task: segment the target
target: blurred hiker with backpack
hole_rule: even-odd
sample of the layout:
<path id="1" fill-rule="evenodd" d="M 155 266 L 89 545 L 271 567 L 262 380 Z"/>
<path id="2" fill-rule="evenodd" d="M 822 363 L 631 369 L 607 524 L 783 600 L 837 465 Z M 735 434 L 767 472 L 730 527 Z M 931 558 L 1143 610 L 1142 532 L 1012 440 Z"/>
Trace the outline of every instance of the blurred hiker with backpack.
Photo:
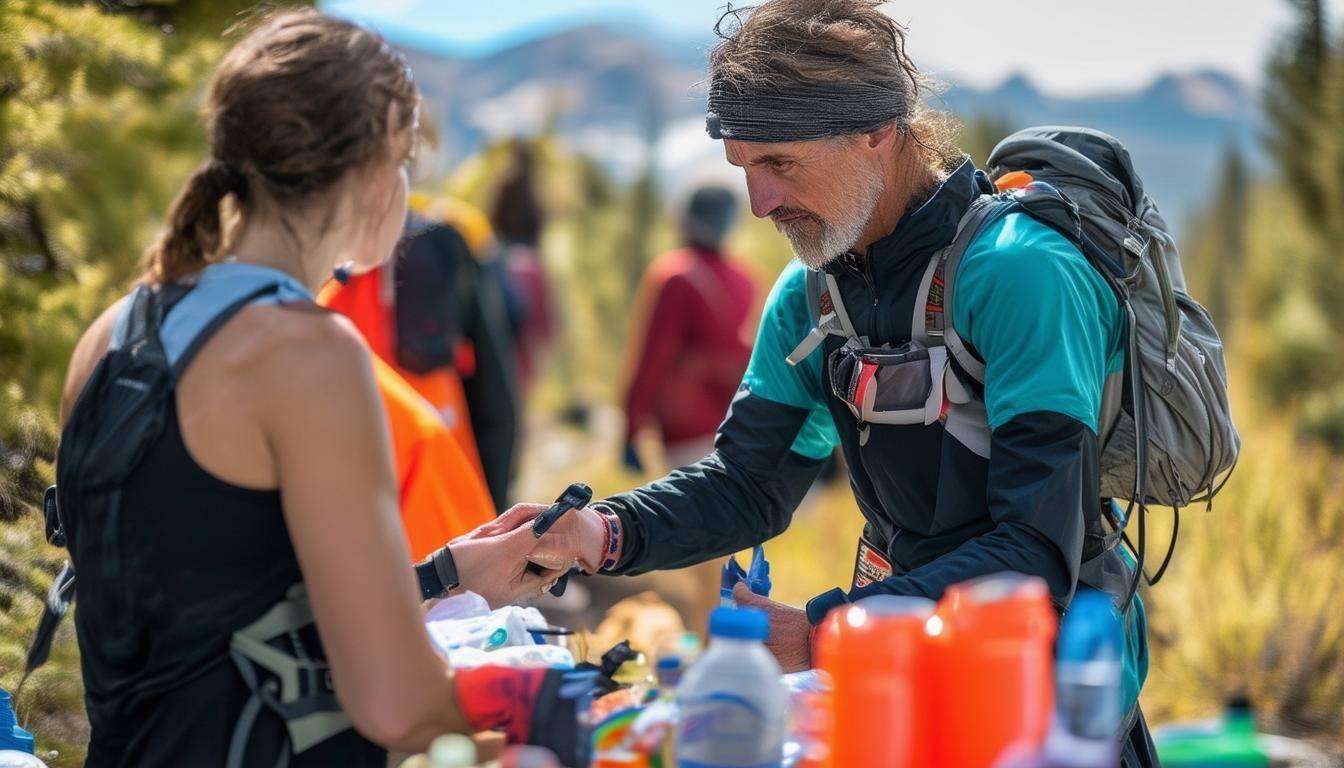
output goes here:
<path id="1" fill-rule="evenodd" d="M 422 601 L 466 587 L 498 605 L 541 590 L 558 572 L 530 573 L 523 563 L 536 541 L 530 531 L 460 536 L 408 573 L 409 552 L 399 523 L 392 453 L 368 349 L 345 318 L 316 306 L 311 296 L 341 263 L 365 272 L 387 258 L 402 231 L 421 98 L 403 58 L 375 33 L 309 9 L 266 17 L 222 59 L 208 89 L 205 112 L 211 152 L 175 200 L 162 236 L 147 252 L 140 284 L 97 319 L 75 347 L 64 388 L 57 479 L 47 507 L 49 534 L 69 548 L 78 603 L 75 619 L 91 734 L 87 766 L 385 766 L 388 751 L 419 752 L 440 734 L 502 728 L 513 742 L 543 742 L 568 759 L 575 741 L 575 680 L 561 672 L 484 667 L 454 672 L 433 648 L 423 626 Z"/>
<path id="2" fill-rule="evenodd" d="M 627 421 L 624 462 L 635 471 L 643 469 L 635 439 L 642 428 L 651 427 L 657 429 L 666 463 L 675 468 L 694 461 L 712 451 L 715 431 L 734 394 L 749 361 L 757 309 L 757 292 L 750 274 L 726 255 L 722 244 L 732 226 L 738 204 L 731 190 L 710 185 L 693 191 L 680 218 L 684 247 L 659 256 L 646 270 L 637 300 L 631 340 L 625 406 Z"/>
<path id="3" fill-rule="evenodd" d="M 556 334 L 556 307 L 551 298 L 550 282 L 541 258 L 540 243 L 545 216 L 536 188 L 536 151 L 518 139 L 510 145 L 510 164 L 500 180 L 489 209 L 489 220 L 495 236 L 497 251 L 493 258 L 486 261 L 486 271 L 500 286 L 512 334 L 521 391 L 524 395 L 538 374 L 555 340 Z"/>
<path id="4" fill-rule="evenodd" d="M 451 223 L 411 213 L 393 256 L 376 269 L 331 282 L 319 293 L 318 302 L 349 317 L 376 355 L 412 386 L 436 411 L 486 485 L 495 509 L 505 509 L 516 460 L 516 438 L 520 421 L 517 371 L 501 292 L 470 247 L 466 235 Z"/>
<path id="5" fill-rule="evenodd" d="M 1148 667 L 1143 603 L 1134 592 L 1144 572 L 1146 504 L 1182 506 L 1210 496 L 1231 468 L 1239 448 L 1228 405 L 1221 343 L 1206 313 L 1186 292 L 1175 244 L 1119 140 L 1087 129 L 1045 128 L 1021 131 L 1002 142 L 981 171 L 952 143 L 954 128 L 920 99 L 924 77 L 905 54 L 905 31 L 869 0 L 770 0 L 754 8 L 726 12 L 710 60 L 707 130 L 745 175 L 753 215 L 771 218 L 793 247 L 796 259 L 779 277 L 768 299 L 750 363 L 709 455 L 649 485 L 596 502 L 553 528 L 533 560 L 619 574 L 685 566 L 750 547 L 781 533 L 834 445 L 842 446 L 856 500 L 865 520 L 851 585 L 822 592 L 800 609 L 736 590 L 737 601 L 769 612 L 771 649 L 787 672 L 809 666 L 813 629 L 832 608 L 872 595 L 940 597 L 949 585 L 1005 570 L 1043 579 L 1058 610 L 1066 610 L 1080 583 L 1106 590 L 1126 621 L 1123 686 L 1125 719 L 1118 738 L 1124 767 L 1154 765 L 1156 756 L 1137 702 Z M 499 531 L 524 523 L 542 507 L 522 504 L 488 527 Z"/>

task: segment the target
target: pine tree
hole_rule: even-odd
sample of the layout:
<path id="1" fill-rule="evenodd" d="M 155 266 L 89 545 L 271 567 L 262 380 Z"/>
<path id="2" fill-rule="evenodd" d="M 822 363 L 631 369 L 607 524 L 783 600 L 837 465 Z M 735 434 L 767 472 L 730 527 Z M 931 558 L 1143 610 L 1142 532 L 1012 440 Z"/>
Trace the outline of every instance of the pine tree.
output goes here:
<path id="1" fill-rule="evenodd" d="M 1194 247 L 1184 254 L 1193 293 L 1212 314 L 1225 345 L 1229 344 L 1240 316 L 1235 289 L 1240 281 L 1247 256 L 1248 220 L 1251 205 L 1248 172 L 1245 160 L 1235 144 L 1229 144 L 1224 150 L 1216 183 L 1208 210 L 1194 228 L 1197 232 L 1191 239 Z"/>
<path id="2" fill-rule="evenodd" d="M 1333 186 L 1330 182 L 1330 165 L 1324 164 L 1322 155 L 1332 143 L 1326 122 L 1328 112 L 1327 99 L 1334 55 L 1329 37 L 1325 10 L 1322 0 L 1289 0 L 1297 12 L 1297 25 L 1270 60 L 1264 104 L 1269 130 L 1266 143 L 1282 173 L 1284 180 L 1298 201 L 1308 220 L 1324 224 L 1336 219 L 1338 208 L 1332 207 Z"/>
<path id="3" fill-rule="evenodd" d="M 1268 271 L 1276 301 L 1267 314 L 1279 343 L 1265 347 L 1255 375 L 1265 393 L 1295 408 L 1301 431 L 1344 448 L 1344 387 L 1337 352 L 1344 337 L 1344 310 L 1338 299 L 1344 289 L 1344 263 L 1338 258 L 1338 245 L 1344 231 L 1344 151 L 1344 40 L 1332 37 L 1323 2 L 1316 0 L 1291 0 L 1297 15 L 1295 28 L 1270 60 L 1265 98 L 1268 133 L 1265 141 L 1279 169 L 1285 192 L 1310 235 L 1306 242 L 1271 240 L 1276 270 Z"/>

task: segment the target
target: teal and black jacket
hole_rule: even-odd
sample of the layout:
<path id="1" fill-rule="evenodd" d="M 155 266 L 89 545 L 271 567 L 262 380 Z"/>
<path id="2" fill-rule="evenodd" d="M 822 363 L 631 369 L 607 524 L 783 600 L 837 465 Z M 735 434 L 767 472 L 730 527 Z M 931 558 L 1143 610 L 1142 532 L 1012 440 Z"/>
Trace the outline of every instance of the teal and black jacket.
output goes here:
<path id="1" fill-rule="evenodd" d="M 939 598 L 948 585 L 988 574 L 1011 570 L 1042 577 L 1059 607 L 1066 606 L 1077 586 L 1086 538 L 1099 530 L 1097 419 L 1104 379 L 1123 367 L 1124 320 L 1114 294 L 1077 249 L 1061 235 L 1026 214 L 1010 213 L 983 231 L 967 249 L 959 270 L 952 324 L 985 363 L 984 397 L 991 431 L 989 458 L 982 458 L 934 422 L 931 426 L 871 424 L 863 443 L 855 416 L 831 393 L 825 369 L 828 354 L 844 342 L 834 335 L 795 368 L 784 359 L 811 328 L 804 269 L 795 263 L 784 269 L 767 302 L 749 368 L 716 438 L 714 454 L 645 487 L 607 499 L 603 505 L 621 517 L 627 533 L 619 573 L 686 566 L 743 549 L 782 533 L 832 448 L 842 446 L 869 542 L 884 551 L 895 572 L 887 580 L 847 591 L 832 589 L 809 602 L 808 617 L 817 624 L 834 605 L 885 592 Z M 951 243 L 961 216 L 980 191 L 971 162 L 959 166 L 927 202 L 905 215 L 892 232 L 859 257 L 845 256 L 829 265 L 857 333 L 874 346 L 898 346 L 908 341 L 918 287 L 932 254 Z M 1126 677 L 1127 700 L 1135 701 L 1147 667 L 1141 605 L 1136 605 Z"/>

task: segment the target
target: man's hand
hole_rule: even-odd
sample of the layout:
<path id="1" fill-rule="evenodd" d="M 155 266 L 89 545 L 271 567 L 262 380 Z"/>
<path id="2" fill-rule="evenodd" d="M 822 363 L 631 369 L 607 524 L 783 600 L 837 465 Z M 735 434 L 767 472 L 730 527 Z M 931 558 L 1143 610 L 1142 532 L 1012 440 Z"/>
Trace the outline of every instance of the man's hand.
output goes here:
<path id="1" fill-rule="evenodd" d="M 804 610 L 779 603 L 752 593 L 745 583 L 740 582 L 733 588 L 733 599 L 739 606 L 756 608 L 766 612 L 769 624 L 769 633 L 766 643 L 767 648 L 774 654 L 783 672 L 788 673 L 803 671 L 811 668 L 811 639 L 812 627 Z"/>
<path id="2" fill-rule="evenodd" d="M 540 574 L 527 571 L 528 558 L 540 542 L 532 536 L 530 527 L 523 526 L 493 534 L 482 534 L 480 529 L 450 542 L 449 547 L 461 581 L 461 587 L 481 595 L 493 609 L 512 603 L 525 596 L 538 594 L 564 573 L 564 569 L 544 569 Z"/>
<path id="3" fill-rule="evenodd" d="M 606 537 L 606 522 L 600 514 L 586 507 L 567 512 L 539 539 L 532 539 L 534 546 L 525 554 L 525 559 L 561 575 L 576 563 L 587 573 L 596 572 L 603 563 L 602 550 Z M 512 532 L 525 532 L 527 537 L 532 538 L 531 522 L 549 506 L 541 504 L 517 504 L 496 519 L 453 541 L 455 558 L 458 544 L 482 537 L 493 537 Z"/>

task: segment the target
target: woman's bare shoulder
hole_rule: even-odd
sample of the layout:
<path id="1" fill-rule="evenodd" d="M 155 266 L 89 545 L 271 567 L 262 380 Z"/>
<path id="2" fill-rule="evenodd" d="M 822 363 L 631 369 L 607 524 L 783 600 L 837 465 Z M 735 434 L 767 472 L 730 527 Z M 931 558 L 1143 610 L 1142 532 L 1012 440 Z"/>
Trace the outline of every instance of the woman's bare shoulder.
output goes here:
<path id="1" fill-rule="evenodd" d="M 263 370 L 275 368 L 289 370 L 358 364 L 367 367 L 369 352 L 367 346 L 353 324 L 344 316 L 309 302 L 296 302 L 284 304 L 257 304 L 244 309 L 226 328 L 229 339 L 245 343 L 246 348 L 237 350 L 245 355 L 249 364 Z"/>
<path id="2" fill-rule="evenodd" d="M 221 330 L 214 349 L 203 348 L 201 368 L 235 383 L 245 382 L 253 390 L 251 399 L 264 411 L 278 417 L 299 408 L 300 401 L 343 401 L 372 391 L 372 374 L 369 349 L 353 324 L 343 316 L 313 304 L 305 302 L 280 305 L 254 305 L 246 308 Z"/>

